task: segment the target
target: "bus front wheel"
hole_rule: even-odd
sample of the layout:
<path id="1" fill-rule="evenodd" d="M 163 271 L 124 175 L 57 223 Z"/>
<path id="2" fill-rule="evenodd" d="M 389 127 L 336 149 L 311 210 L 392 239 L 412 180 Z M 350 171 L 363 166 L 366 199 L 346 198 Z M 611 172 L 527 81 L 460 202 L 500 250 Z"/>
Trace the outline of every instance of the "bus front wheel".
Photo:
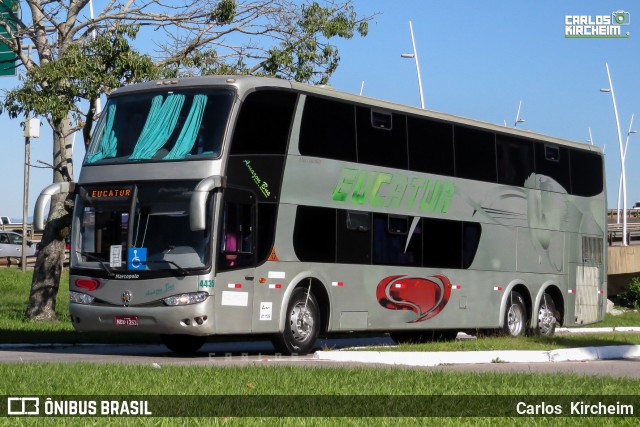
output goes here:
<path id="1" fill-rule="evenodd" d="M 276 335 L 273 340 L 273 344 L 276 350 L 281 353 L 287 355 L 303 355 L 308 353 L 313 350 L 320 328 L 320 314 L 318 304 L 314 295 L 308 290 L 304 288 L 296 288 L 292 293 L 287 309 L 284 330 L 281 334 Z"/>
<path id="2" fill-rule="evenodd" d="M 509 296 L 506 307 L 503 330 L 505 334 L 512 337 L 523 336 L 526 330 L 527 318 L 527 310 L 523 298 L 520 293 L 513 291 Z"/>
<path id="3" fill-rule="evenodd" d="M 174 335 L 162 335 L 161 339 L 164 345 L 170 350 L 176 353 L 183 354 L 191 354 L 196 352 L 205 344 L 207 337 L 205 336 L 196 336 L 180 334 Z"/>

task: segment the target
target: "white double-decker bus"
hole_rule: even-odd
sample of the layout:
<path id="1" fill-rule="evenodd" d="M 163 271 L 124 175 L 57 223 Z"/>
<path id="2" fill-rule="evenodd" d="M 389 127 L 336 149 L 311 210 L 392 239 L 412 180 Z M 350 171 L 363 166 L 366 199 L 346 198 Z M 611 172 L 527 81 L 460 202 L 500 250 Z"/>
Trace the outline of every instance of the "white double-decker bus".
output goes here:
<path id="1" fill-rule="evenodd" d="M 196 352 L 211 335 L 252 335 L 271 338 L 278 352 L 303 354 L 312 350 L 319 334 L 354 332 L 387 332 L 398 341 L 453 337 L 458 330 L 501 329 L 514 337 L 528 332 L 552 334 L 557 324 L 578 325 L 602 320 L 606 304 L 606 209 L 603 156 L 598 148 L 532 133 L 277 79 L 217 76 L 156 81 L 122 88 L 111 95 L 95 131 L 77 183 L 70 254 L 70 316 L 77 331 L 139 332 L 159 334 L 170 349 L 180 352 Z M 56 184 L 45 189 L 37 202 L 35 222 L 41 224 L 47 199 L 62 187 Z"/>

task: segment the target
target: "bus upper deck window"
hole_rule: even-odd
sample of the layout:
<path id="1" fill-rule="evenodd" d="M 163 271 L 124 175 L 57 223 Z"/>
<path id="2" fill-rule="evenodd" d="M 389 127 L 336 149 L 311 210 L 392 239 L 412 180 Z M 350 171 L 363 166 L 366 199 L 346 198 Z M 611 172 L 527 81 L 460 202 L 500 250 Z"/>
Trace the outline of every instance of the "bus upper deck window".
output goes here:
<path id="1" fill-rule="evenodd" d="M 346 225 L 348 230 L 355 231 L 366 232 L 370 230 L 370 217 L 369 213 L 365 212 L 361 212 L 347 211 L 347 223 Z"/>
<path id="2" fill-rule="evenodd" d="M 371 110 L 371 124 L 375 129 L 392 130 L 392 114 Z"/>
<path id="3" fill-rule="evenodd" d="M 388 232 L 391 234 L 397 234 L 404 235 L 408 234 L 409 227 L 408 224 L 408 217 L 405 216 L 389 215 L 388 220 Z"/>
<path id="4" fill-rule="evenodd" d="M 545 146 L 545 156 L 546 160 L 558 162 L 560 159 L 560 153 L 558 147 L 549 146 Z"/>

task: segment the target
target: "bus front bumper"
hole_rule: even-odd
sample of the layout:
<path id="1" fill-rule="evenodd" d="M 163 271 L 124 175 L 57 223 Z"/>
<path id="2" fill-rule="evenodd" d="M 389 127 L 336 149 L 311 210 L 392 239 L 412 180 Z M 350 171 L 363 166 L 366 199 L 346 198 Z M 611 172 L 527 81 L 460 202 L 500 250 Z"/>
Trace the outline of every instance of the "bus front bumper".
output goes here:
<path id="1" fill-rule="evenodd" d="M 157 334 L 182 334 L 204 336 L 215 334 L 215 328 L 213 312 L 214 298 L 210 298 L 201 303 L 179 306 L 156 306 L 152 307 L 136 306 L 114 306 L 70 303 L 70 314 L 72 323 L 75 329 L 80 332 L 102 331 L 119 332 L 133 332 Z"/>

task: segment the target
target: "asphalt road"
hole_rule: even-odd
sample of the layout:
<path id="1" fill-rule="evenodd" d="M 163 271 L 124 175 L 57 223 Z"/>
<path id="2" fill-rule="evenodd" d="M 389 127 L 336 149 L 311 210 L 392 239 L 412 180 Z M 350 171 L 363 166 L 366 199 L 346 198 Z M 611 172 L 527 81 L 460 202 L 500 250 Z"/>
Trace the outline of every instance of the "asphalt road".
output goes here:
<path id="1" fill-rule="evenodd" d="M 364 366 L 358 363 L 315 360 L 312 355 L 291 357 L 275 355 L 271 344 L 265 341 L 250 342 L 208 343 L 194 356 L 177 356 L 161 345 L 87 345 L 75 346 L 55 345 L 26 347 L 22 346 L 0 345 L 0 363 L 84 362 L 91 363 L 121 363 L 162 366 L 167 365 L 210 366 L 245 366 L 249 365 L 270 366 L 290 365 L 311 367 Z M 582 362 L 538 363 L 502 363 L 449 365 L 433 367 L 395 367 L 387 365 L 366 365 L 385 367 L 392 369 L 426 369 L 437 371 L 507 372 L 566 373 L 619 377 L 640 378 L 640 359 L 627 359 Z M 393 343 L 388 337 L 371 337 L 367 338 L 348 338 L 319 341 L 319 348 L 342 348 L 354 346 L 367 346 Z"/>

